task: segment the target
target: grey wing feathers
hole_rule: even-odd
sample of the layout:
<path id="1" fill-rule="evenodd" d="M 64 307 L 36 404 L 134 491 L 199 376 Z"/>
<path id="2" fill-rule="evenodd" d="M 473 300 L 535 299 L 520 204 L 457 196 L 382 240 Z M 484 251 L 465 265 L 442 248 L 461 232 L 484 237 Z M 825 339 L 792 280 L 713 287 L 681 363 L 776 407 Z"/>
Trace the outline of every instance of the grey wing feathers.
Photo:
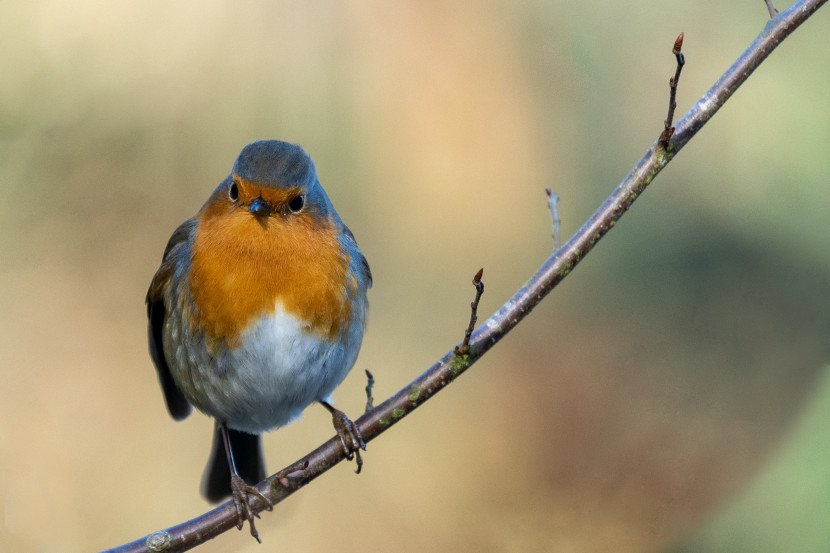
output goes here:
<path id="1" fill-rule="evenodd" d="M 358 252 L 360 256 L 360 266 L 366 279 L 367 287 L 371 288 L 373 281 L 371 270 L 369 266 L 368 262 L 364 255 L 360 252 Z M 341 223 L 344 232 L 348 237 L 354 244 L 356 247 L 357 243 L 353 234 L 350 229 L 346 225 Z"/>
<path id="2" fill-rule="evenodd" d="M 163 332 L 167 312 L 164 300 L 164 291 L 171 283 L 175 253 L 181 245 L 185 244 L 194 230 L 197 223 L 192 218 L 179 226 L 171 237 L 165 250 L 161 266 L 155 275 L 150 285 L 146 298 L 148 321 L 148 339 L 150 355 L 157 370 L 160 383 L 170 415 L 176 420 L 181 420 L 187 417 L 192 411 L 192 407 L 174 381 L 164 353 Z"/>

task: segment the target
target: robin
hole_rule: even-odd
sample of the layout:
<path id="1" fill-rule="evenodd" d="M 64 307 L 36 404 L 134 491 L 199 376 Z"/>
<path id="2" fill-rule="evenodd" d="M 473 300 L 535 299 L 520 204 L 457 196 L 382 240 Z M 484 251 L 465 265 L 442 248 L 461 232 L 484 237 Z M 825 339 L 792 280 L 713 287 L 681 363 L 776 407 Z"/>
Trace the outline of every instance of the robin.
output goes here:
<path id="1" fill-rule="evenodd" d="M 147 294 L 149 347 L 170 415 L 176 420 L 185 419 L 195 407 L 216 421 L 211 455 L 202 480 L 202 494 L 213 503 L 232 495 L 236 506 L 240 530 L 247 519 L 253 536 L 259 541 L 248 497 L 257 496 L 271 508 L 271 502 L 252 485 L 266 476 L 259 434 L 291 423 L 310 403 L 318 402 L 330 412 L 347 459 L 357 454 L 357 471 L 362 463 L 358 450 L 366 447 L 357 426 L 330 403 L 329 397 L 354 365 L 362 341 L 367 313 L 367 290 L 373 284 L 370 269 L 354 238 L 333 207 L 317 177 L 313 161 L 299 146 L 269 139 L 245 146 L 234 163 L 231 174 L 219 184 L 197 215 L 183 223 L 173 232 Z"/>

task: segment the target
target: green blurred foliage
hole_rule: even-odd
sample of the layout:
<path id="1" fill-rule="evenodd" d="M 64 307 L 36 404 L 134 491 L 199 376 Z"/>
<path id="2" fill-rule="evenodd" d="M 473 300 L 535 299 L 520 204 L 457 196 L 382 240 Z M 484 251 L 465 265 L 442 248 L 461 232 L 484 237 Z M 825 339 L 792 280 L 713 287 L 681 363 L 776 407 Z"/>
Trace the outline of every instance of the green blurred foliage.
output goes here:
<path id="1" fill-rule="evenodd" d="M 472 274 L 485 266 L 484 313 L 497 309 L 551 251 L 550 224 L 543 189 L 559 193 L 563 237 L 576 230 L 658 136 L 665 116 L 674 37 L 684 30 L 687 61 L 678 95 L 680 115 L 716 80 L 767 21 L 763 2 L 378 2 L 126 2 L 38 0 L 0 2 L 0 333 L 0 494 L 4 510 L 0 550 L 83 552 L 110 547 L 198 514 L 207 507 L 196 491 L 209 445 L 210 421 L 198 415 L 178 425 L 167 417 L 145 346 L 144 294 L 171 231 L 199 208 L 246 142 L 269 137 L 299 142 L 313 155 L 328 193 L 361 243 L 375 274 L 369 329 L 357 367 L 373 369 L 378 399 L 397 390 L 460 340 L 467 320 Z M 827 480 L 826 426 L 830 261 L 826 230 L 830 212 L 830 126 L 827 15 L 823 10 L 786 41 L 660 176 L 632 210 L 549 299 L 464 378 L 370 447 L 361 477 L 340 466 L 271 513 L 258 525 L 267 547 L 309 551 L 701 551 L 826 550 Z M 277 470 L 330 436 L 327 415 L 311 409 L 300 422 L 265 437 L 269 466 Z M 336 394 L 339 407 L 357 414 L 364 402 L 362 371 L 355 371 Z M 202 551 L 262 551 L 247 535 L 228 533 Z"/>
<path id="2" fill-rule="evenodd" d="M 707 552 L 757 553 L 791 551 L 806 553 L 826 551 L 830 538 L 830 529 L 826 523 L 830 514 L 830 473 L 827 469 L 827 460 L 830 455 L 830 433 L 827 422 L 830 418 L 830 372 L 826 368 L 798 423 L 780 449 L 756 480 L 741 493 L 738 500 L 724 509 L 707 525 L 683 546 L 675 549 L 676 553 Z"/>

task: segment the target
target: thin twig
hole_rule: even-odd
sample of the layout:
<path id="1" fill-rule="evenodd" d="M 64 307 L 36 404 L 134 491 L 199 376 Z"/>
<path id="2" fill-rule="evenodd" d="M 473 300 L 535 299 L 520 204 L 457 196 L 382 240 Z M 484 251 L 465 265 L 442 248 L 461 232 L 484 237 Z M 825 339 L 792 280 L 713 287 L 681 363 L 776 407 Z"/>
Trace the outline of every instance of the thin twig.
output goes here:
<path id="1" fill-rule="evenodd" d="M 555 250 L 559 248 L 560 242 L 560 221 L 558 213 L 558 206 L 559 196 L 549 188 L 545 188 L 548 199 L 548 207 L 551 213 L 552 223 L 552 227 L 553 249 Z"/>
<path id="2" fill-rule="evenodd" d="M 308 459 L 300 459 L 282 470 L 275 475 L 275 482 L 279 482 L 279 484 L 285 487 L 291 487 L 295 486 L 291 483 L 292 475 L 305 470 L 308 466 Z"/>
<path id="3" fill-rule="evenodd" d="M 476 294 L 471 304 L 471 317 L 461 345 L 456 347 L 454 351 L 455 355 L 460 356 L 468 355 L 470 351 L 470 337 L 474 330 L 477 319 L 477 312 L 480 299 L 484 291 L 484 284 L 482 280 L 483 272 L 483 267 L 475 275 L 472 282 L 476 289 Z"/>
<path id="4" fill-rule="evenodd" d="M 651 146 L 634 168 L 573 236 L 550 256 L 524 286 L 520 289 L 494 314 L 471 334 L 468 355 L 461 357 L 452 349 L 422 374 L 391 397 L 355 421 L 366 442 L 375 439 L 456 379 L 522 320 L 548 293 L 564 279 L 631 206 L 658 174 L 713 116 L 781 42 L 825 4 L 828 0 L 797 0 L 792 6 L 767 23 L 764 29 L 734 63 L 677 124 L 671 150 L 661 147 L 656 143 Z M 186 551 L 236 526 L 237 514 L 233 501 L 228 501 L 193 519 L 110 550 L 110 553 L 138 553 Z M 297 462 L 308 466 L 294 479 L 293 486 L 285 486 L 273 475 L 257 486 L 275 505 L 328 470 L 345 458 L 339 438 L 335 436 Z M 164 543 L 163 549 L 151 545 L 159 535 Z"/>
<path id="5" fill-rule="evenodd" d="M 771 19 L 775 18 L 778 14 L 779 13 L 772 3 L 772 0 L 764 0 L 769 13 Z"/>
<path id="6" fill-rule="evenodd" d="M 367 384 L 365 388 L 366 397 L 367 399 L 364 412 L 368 412 L 374 408 L 373 388 L 375 383 L 374 375 L 367 369 L 365 369 L 365 373 L 367 378 Z"/>
<path id="7" fill-rule="evenodd" d="M 676 94 L 681 72 L 685 62 L 685 57 L 682 51 L 682 47 L 685 34 L 681 32 L 676 39 L 673 46 L 672 52 L 675 56 L 677 62 L 675 75 L 670 78 L 670 95 L 668 113 L 667 117 L 664 123 L 664 129 L 661 134 L 658 142 L 664 149 L 668 149 L 669 141 L 674 133 L 675 129 L 672 124 L 676 107 Z"/>

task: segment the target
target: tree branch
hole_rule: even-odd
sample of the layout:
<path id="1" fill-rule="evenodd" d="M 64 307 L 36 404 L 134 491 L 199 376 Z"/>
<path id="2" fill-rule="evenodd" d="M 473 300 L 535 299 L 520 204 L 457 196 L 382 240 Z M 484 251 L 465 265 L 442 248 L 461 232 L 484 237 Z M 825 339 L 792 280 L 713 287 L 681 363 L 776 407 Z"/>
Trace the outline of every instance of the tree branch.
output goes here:
<path id="1" fill-rule="evenodd" d="M 674 76 L 670 78 L 670 92 L 668 112 L 667 117 L 664 123 L 664 129 L 660 136 L 658 143 L 664 148 L 668 148 L 669 142 L 675 130 L 672 124 L 676 107 L 676 93 L 681 73 L 685 62 L 685 58 L 681 50 L 685 34 L 681 32 L 676 39 L 672 51 L 675 56 L 677 64 Z"/>
<path id="2" fill-rule="evenodd" d="M 551 213 L 552 224 L 552 228 L 553 250 L 559 249 L 560 243 L 560 221 L 558 213 L 558 208 L 559 196 L 549 188 L 546 188 L 545 191 L 548 198 L 548 208 Z"/>
<path id="3" fill-rule="evenodd" d="M 461 375 L 526 316 L 558 283 L 562 281 L 613 226 L 675 155 L 709 120 L 777 46 L 828 0 L 798 0 L 788 9 L 767 23 L 763 30 L 733 64 L 678 123 L 666 147 L 654 143 L 631 171 L 596 211 L 568 241 L 554 252 L 522 288 L 470 335 L 465 352 L 456 354 L 454 348 L 420 376 L 390 398 L 355 420 L 367 443 L 379 436 Z M 108 551 L 114 553 L 186 551 L 236 526 L 237 516 L 233 502 L 229 501 L 196 518 Z M 341 461 L 344 455 L 339 439 L 334 437 L 286 469 L 262 482 L 257 486 L 275 505 Z M 263 501 L 255 500 L 252 506 L 257 513 L 265 508 Z"/>
<path id="4" fill-rule="evenodd" d="M 471 305 L 471 317 L 463 339 L 462 343 L 454 349 L 454 355 L 458 357 L 469 354 L 469 345 L 472 333 L 475 329 L 475 325 L 478 319 L 478 306 L 482 295 L 484 291 L 484 285 L 482 280 L 483 272 L 483 267 L 475 275 L 472 282 L 476 289 L 475 297 Z"/>

